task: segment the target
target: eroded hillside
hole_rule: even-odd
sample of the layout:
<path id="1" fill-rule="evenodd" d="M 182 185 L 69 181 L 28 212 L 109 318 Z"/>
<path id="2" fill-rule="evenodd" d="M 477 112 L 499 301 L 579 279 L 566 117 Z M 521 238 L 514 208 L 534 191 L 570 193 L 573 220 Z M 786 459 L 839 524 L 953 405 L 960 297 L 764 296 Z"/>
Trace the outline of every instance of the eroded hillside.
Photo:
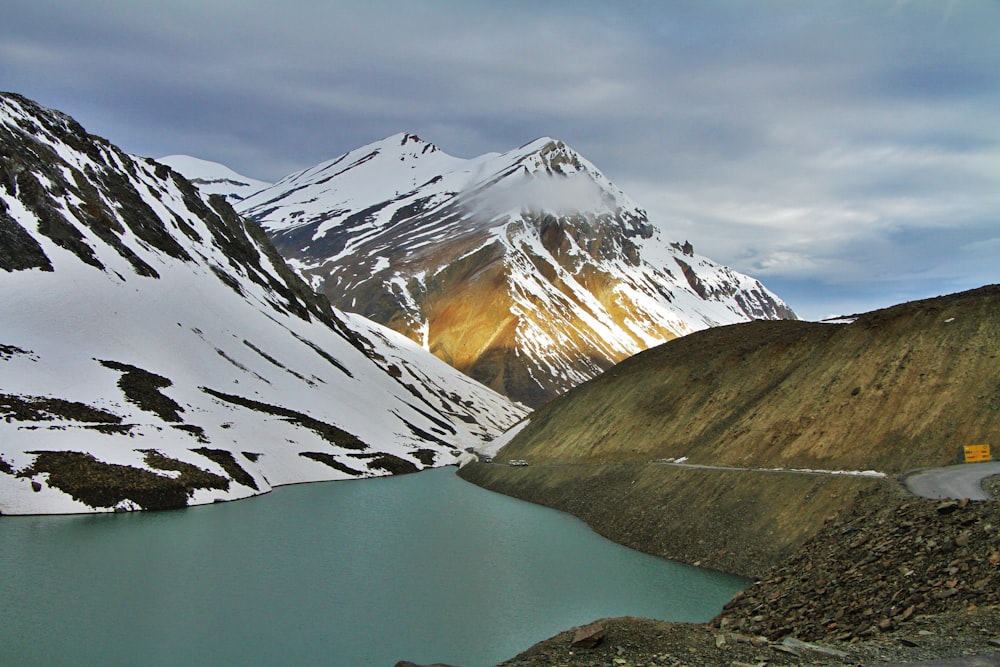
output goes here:
<path id="1" fill-rule="evenodd" d="M 872 470 L 893 473 L 955 461 L 962 445 L 991 441 L 1000 427 L 1000 286 L 995 285 L 954 295 L 908 303 L 858 316 L 851 324 L 761 321 L 711 329 L 680 338 L 631 358 L 534 414 L 529 425 L 503 450 L 502 457 L 526 459 L 532 462 L 567 461 L 592 463 L 635 462 L 684 457 L 691 463 L 737 466 Z"/>

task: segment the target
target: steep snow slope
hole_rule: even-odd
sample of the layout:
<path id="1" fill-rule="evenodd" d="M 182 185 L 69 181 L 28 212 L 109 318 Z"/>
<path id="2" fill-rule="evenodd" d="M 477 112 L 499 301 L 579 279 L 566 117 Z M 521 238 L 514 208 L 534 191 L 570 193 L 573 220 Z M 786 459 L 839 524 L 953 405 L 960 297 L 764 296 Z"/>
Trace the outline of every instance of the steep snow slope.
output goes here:
<path id="1" fill-rule="evenodd" d="M 525 414 L 525 409 L 465 377 L 413 344 L 357 316 L 343 317 L 290 272 L 258 227 L 241 220 L 221 197 L 203 198 L 190 183 L 164 165 L 124 154 L 106 141 L 86 134 L 71 118 L 13 94 L 0 95 L 0 385 L 0 513 L 40 513 L 162 508 L 250 496 L 279 484 L 399 473 L 455 461 L 458 449 L 486 442 Z"/>
<path id="2" fill-rule="evenodd" d="M 160 163 L 168 165 L 187 179 L 206 195 L 218 194 L 224 196 L 231 204 L 240 201 L 272 184 L 244 176 L 221 164 L 185 155 L 172 155 L 156 159 Z"/>
<path id="3" fill-rule="evenodd" d="M 789 308 L 755 280 L 695 254 L 690 244 L 667 243 L 643 211 L 589 162 L 561 142 L 545 137 L 503 154 L 494 153 L 467 160 L 451 156 L 411 134 L 398 134 L 285 178 L 238 203 L 238 210 L 265 227 L 280 252 L 341 309 L 356 311 L 409 336 L 460 370 L 517 400 L 536 406 L 593 376 L 617 361 L 671 338 L 711 326 L 753 319 L 795 317 Z"/>

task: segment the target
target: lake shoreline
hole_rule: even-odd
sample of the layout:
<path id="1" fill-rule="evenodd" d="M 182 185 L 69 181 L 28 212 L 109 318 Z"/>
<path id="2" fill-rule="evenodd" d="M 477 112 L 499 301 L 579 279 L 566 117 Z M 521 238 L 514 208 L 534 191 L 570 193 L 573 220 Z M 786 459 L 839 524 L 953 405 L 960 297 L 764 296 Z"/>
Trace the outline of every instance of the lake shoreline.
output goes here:
<path id="1" fill-rule="evenodd" d="M 390 476 L 348 484 L 297 484 L 254 502 L 229 502 L 177 512 L 26 516 L 0 523 L 0 591 L 12 604 L 0 606 L 0 664 L 120 664 L 142 654 L 146 664 L 314 664 L 391 665 L 402 658 L 426 662 L 434 660 L 471 667 L 489 667 L 531 643 L 595 617 L 631 614 L 683 621 L 706 621 L 748 582 L 744 579 L 664 561 L 601 538 L 576 517 L 488 491 L 459 479 L 453 469 L 437 468 L 420 475 Z"/>
<path id="2" fill-rule="evenodd" d="M 584 651 L 570 647 L 571 629 L 532 646 L 501 666 L 528 667 L 557 664 L 589 666 L 683 664 L 693 667 L 737 663 L 799 664 L 890 663 L 961 655 L 1000 654 L 1000 598 L 990 591 L 1000 588 L 996 531 L 1000 521 L 1000 502 L 954 503 L 910 497 L 894 479 L 832 477 L 807 488 L 789 475 L 784 485 L 772 476 L 764 488 L 745 473 L 742 479 L 721 471 L 682 471 L 649 464 L 534 466 L 522 468 L 477 464 L 464 467 L 459 476 L 492 490 L 558 508 L 580 517 L 599 533 L 634 548 L 684 562 L 752 576 L 758 581 L 733 599 L 712 623 L 682 624 L 630 618 L 603 619 L 608 634 L 598 647 Z M 928 571 L 956 574 L 923 582 L 888 575 L 909 571 L 916 515 L 920 517 L 921 544 L 933 546 L 919 563 Z M 828 655 L 781 645 L 785 637 L 810 639 Z M 857 577 L 856 563 L 874 565 Z M 890 592 L 880 607 L 875 591 Z M 742 543 L 749 548 L 741 555 L 731 551 Z"/>
<path id="3" fill-rule="evenodd" d="M 806 540 L 818 533 L 828 518 L 848 511 L 860 491 L 896 483 L 889 479 L 866 477 L 799 475 L 776 476 L 766 472 L 687 469 L 650 463 L 580 464 L 545 464 L 522 467 L 475 463 L 460 468 L 459 477 L 484 488 L 573 514 L 612 541 L 662 558 L 750 578 L 760 578 L 794 552 Z"/>

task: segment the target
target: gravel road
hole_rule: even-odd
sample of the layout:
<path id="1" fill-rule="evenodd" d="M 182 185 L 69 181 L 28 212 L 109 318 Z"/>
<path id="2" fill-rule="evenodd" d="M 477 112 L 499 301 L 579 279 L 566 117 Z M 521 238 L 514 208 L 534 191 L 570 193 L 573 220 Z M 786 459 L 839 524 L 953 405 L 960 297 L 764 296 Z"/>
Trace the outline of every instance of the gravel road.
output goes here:
<path id="1" fill-rule="evenodd" d="M 963 464 L 921 471 L 907 475 L 904 481 L 906 488 L 915 495 L 927 498 L 942 498 L 980 500 L 989 500 L 993 499 L 984 486 L 983 481 L 992 476 L 1000 475 L 1000 461 Z"/>

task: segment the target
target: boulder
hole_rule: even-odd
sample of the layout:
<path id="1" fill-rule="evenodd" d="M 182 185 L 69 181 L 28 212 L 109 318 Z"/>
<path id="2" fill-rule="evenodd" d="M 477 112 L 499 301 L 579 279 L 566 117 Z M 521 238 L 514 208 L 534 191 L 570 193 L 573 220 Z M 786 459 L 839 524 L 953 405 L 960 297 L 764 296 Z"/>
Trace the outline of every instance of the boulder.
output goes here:
<path id="1" fill-rule="evenodd" d="M 818 644 L 802 641 L 790 636 L 783 638 L 780 646 L 788 652 L 794 655 L 805 657 L 846 660 L 848 656 L 845 652 Z"/>
<path id="2" fill-rule="evenodd" d="M 603 625 L 599 623 L 593 623 L 577 628 L 570 645 L 579 648 L 593 648 L 604 638 L 606 631 Z"/>

